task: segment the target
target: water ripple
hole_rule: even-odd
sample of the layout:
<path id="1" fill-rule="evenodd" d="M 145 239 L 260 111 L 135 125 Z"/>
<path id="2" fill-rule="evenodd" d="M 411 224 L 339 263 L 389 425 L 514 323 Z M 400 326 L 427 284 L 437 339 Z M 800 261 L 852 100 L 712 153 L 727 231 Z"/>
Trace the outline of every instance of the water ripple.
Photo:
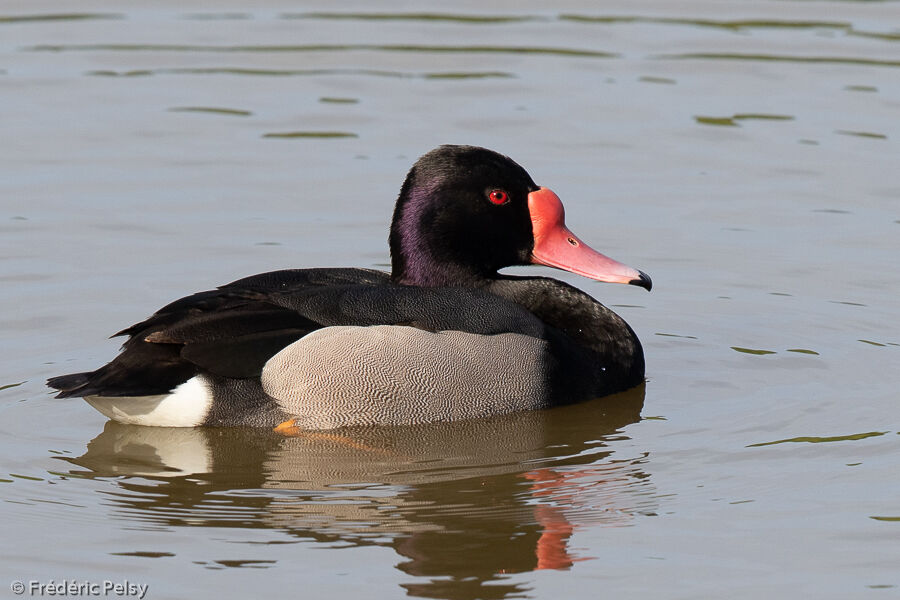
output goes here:
<path id="1" fill-rule="evenodd" d="M 723 60 L 746 61 L 810 63 L 817 64 L 843 64 L 890 67 L 900 67 L 900 60 L 888 60 L 853 57 L 819 56 L 799 56 L 749 53 L 681 53 L 677 54 L 666 54 L 656 55 L 648 58 L 659 60 Z"/>
<path id="2" fill-rule="evenodd" d="M 767 442 L 751 444 L 747 448 L 767 446 L 786 443 L 825 443 L 843 441 L 856 441 L 872 437 L 876 437 L 884 435 L 889 432 L 866 432 L 864 433 L 853 434 L 838 436 L 823 437 L 815 436 L 803 436 Z"/>
<path id="3" fill-rule="evenodd" d="M 415 73 L 376 69 L 350 69 L 334 68 L 312 69 L 279 69 L 232 67 L 184 67 L 177 68 L 137 69 L 121 71 L 107 70 L 95 70 L 86 72 L 85 75 L 108 77 L 135 77 L 155 75 L 226 75 L 282 77 L 299 76 L 317 76 L 340 75 L 416 79 L 472 79 L 515 78 L 515 74 L 498 71 L 477 71 L 429 72 Z"/>
<path id="4" fill-rule="evenodd" d="M 226 108 L 214 107 L 172 107 L 167 110 L 171 112 L 183 112 L 206 113 L 234 116 L 248 116 L 252 115 L 252 112 L 247 110 Z"/>
<path id="5" fill-rule="evenodd" d="M 6 16 L 0 15 L 0 24 L 69 21 L 102 20 L 120 20 L 125 18 L 125 15 L 114 13 L 50 13 L 46 14 L 40 14 L 22 15 Z"/>
<path id="6" fill-rule="evenodd" d="M 263 138 L 350 138 L 357 138 L 358 134 L 350 132 L 332 131 L 293 131 L 291 132 L 275 132 L 263 134 Z"/>
<path id="7" fill-rule="evenodd" d="M 387 21 L 432 21 L 468 24 L 498 24 L 543 21 L 547 21 L 551 18 L 531 15 L 521 15 L 511 16 L 458 14 L 440 13 L 362 13 L 307 12 L 305 13 L 285 13 L 279 16 L 283 19 L 313 19 L 336 20 Z"/>
<path id="8" fill-rule="evenodd" d="M 295 45 L 205 45 L 183 44 L 40 44 L 22 48 L 26 51 L 49 52 L 88 51 L 97 52 L 203 52 L 226 53 L 248 52 L 257 53 L 285 53 L 363 51 L 406 52 L 422 53 L 513 54 L 551 55 L 602 58 L 616 58 L 619 54 L 595 50 L 557 47 L 516 46 L 472 45 L 455 46 L 451 45 L 378 44 L 317 44 Z"/>

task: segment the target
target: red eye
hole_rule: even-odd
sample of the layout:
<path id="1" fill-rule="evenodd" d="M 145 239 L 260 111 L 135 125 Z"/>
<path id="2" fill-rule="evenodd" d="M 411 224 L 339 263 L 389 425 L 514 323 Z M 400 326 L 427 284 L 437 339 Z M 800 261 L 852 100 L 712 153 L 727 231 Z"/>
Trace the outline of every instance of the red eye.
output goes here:
<path id="1" fill-rule="evenodd" d="M 506 204 L 509 200 L 507 192 L 499 189 L 496 189 L 489 192 L 488 198 L 493 204 L 498 205 Z"/>

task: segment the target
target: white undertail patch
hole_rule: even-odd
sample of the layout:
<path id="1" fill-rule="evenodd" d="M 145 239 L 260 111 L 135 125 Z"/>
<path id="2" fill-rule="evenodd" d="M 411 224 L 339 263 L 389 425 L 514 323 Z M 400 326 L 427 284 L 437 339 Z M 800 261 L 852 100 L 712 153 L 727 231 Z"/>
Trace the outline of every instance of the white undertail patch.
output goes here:
<path id="1" fill-rule="evenodd" d="M 171 427 L 190 427 L 202 425 L 209 412 L 213 401 L 212 391 L 203 376 L 195 376 L 177 387 L 169 394 L 127 397 L 99 396 L 88 396 L 84 398 L 90 405 L 109 418 L 121 423 L 150 426 Z"/>

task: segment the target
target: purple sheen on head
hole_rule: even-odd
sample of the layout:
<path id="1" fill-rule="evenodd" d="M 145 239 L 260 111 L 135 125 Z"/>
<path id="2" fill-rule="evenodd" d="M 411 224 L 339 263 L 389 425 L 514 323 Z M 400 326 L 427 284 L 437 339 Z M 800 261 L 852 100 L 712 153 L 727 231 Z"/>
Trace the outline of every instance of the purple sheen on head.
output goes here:
<path id="1" fill-rule="evenodd" d="M 391 252 L 401 256 L 395 256 L 393 262 L 394 267 L 402 266 L 402 273 L 392 273 L 394 277 L 402 276 L 402 283 L 417 283 L 429 281 L 434 263 L 425 234 L 425 220 L 429 202 L 439 185 L 437 181 L 432 181 L 425 185 L 419 184 L 410 189 L 400 209 L 399 218 L 395 221 L 393 234 L 396 238 L 396 243 Z"/>

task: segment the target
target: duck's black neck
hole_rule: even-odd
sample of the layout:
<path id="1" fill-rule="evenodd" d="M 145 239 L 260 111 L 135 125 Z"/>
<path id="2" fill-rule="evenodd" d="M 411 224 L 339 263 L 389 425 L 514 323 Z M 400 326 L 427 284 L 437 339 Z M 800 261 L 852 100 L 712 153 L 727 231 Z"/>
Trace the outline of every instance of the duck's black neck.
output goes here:
<path id="1" fill-rule="evenodd" d="M 411 285 L 425 287 L 484 287 L 490 283 L 491 278 L 464 268 L 444 263 L 438 264 L 423 260 L 418 256 L 416 261 L 406 263 L 399 269 L 395 258 L 392 263 L 391 279 L 393 283 L 404 285 Z"/>
<path id="2" fill-rule="evenodd" d="M 404 246 L 400 251 L 392 251 L 392 262 L 391 279 L 393 283 L 404 285 L 411 285 L 425 287 L 472 287 L 481 288 L 486 286 L 497 277 L 496 272 L 483 272 L 466 265 L 444 259 L 438 259 L 431 253 L 427 247 L 416 249 L 410 252 L 408 247 Z"/>

